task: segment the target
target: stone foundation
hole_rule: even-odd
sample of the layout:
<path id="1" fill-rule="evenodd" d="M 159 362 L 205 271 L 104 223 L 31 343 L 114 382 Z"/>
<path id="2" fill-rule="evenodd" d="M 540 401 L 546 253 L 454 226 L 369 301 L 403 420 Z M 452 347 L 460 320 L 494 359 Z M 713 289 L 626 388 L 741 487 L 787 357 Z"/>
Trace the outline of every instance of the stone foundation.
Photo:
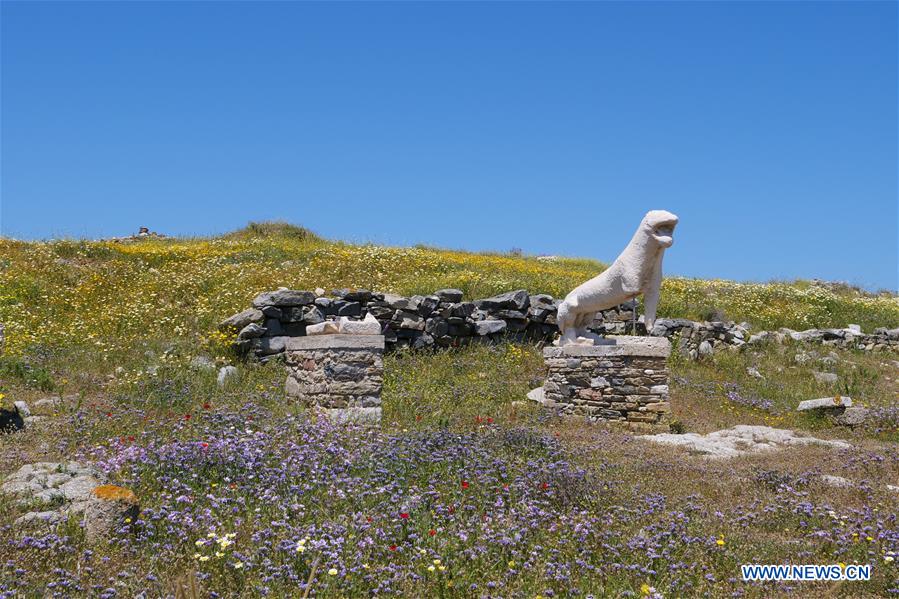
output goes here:
<path id="1" fill-rule="evenodd" d="M 317 406 L 329 411 L 329 418 L 340 420 L 346 419 L 371 421 L 380 419 L 383 370 L 384 336 L 378 335 L 354 335 L 337 334 L 294 337 L 286 340 L 285 353 L 288 375 L 285 387 L 287 394 L 312 407 Z"/>
<path id="2" fill-rule="evenodd" d="M 548 372 L 543 389 L 545 406 L 560 409 L 563 414 L 579 415 L 616 424 L 638 432 L 668 432 L 670 418 L 668 358 L 671 346 L 667 339 L 651 337 L 619 337 L 605 339 L 592 346 L 549 347 L 544 349 L 544 357 Z"/>

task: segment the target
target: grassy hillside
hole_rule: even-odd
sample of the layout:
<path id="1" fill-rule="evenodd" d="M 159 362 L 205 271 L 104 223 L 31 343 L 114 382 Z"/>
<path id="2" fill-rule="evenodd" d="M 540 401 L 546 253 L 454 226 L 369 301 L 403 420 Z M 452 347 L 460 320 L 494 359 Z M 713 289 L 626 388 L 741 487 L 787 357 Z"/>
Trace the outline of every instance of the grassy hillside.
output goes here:
<path id="1" fill-rule="evenodd" d="M 238 364 L 238 375 L 219 388 L 215 368 L 196 363 L 200 353 L 220 364 L 236 363 L 216 323 L 244 307 L 257 292 L 274 288 L 359 287 L 409 294 L 456 286 L 473 299 L 520 287 L 560 295 L 604 267 L 593 261 L 475 254 L 426 248 L 389 248 L 328 242 L 294 226 L 258 224 L 216 239 L 27 243 L 0 239 L 0 320 L 7 326 L 7 352 L 0 360 L 0 395 L 9 400 L 58 399 L 34 409 L 44 420 L 24 432 L 0 436 L 0 479 L 26 462 L 80 460 L 98 463 L 115 483 L 134 489 L 143 512 L 107 542 L 90 546 L 75 520 L 25 531 L 12 523 L 28 510 L 51 507 L 17 503 L 0 495 L 0 596 L 353 597 L 375 594 L 414 597 L 775 597 L 885 596 L 899 588 L 899 540 L 895 495 L 884 484 L 899 484 L 899 363 L 896 356 L 791 344 L 757 346 L 691 363 L 675 353 L 670 361 L 672 415 L 687 432 L 705 432 L 744 423 L 804 429 L 820 437 L 849 439 L 854 448 L 839 451 L 813 446 L 713 463 L 599 426 L 556 418 L 522 399 L 545 375 L 540 349 L 530 344 L 481 345 L 438 352 L 398 352 L 385 357 L 384 420 L 379 430 L 331 426 L 306 414 L 284 391 L 281 365 Z M 897 299 L 796 283 L 753 285 L 674 278 L 665 281 L 663 314 L 696 318 L 716 313 L 763 328 L 841 325 L 899 326 Z M 871 583 L 749 584 L 738 580 L 740 563 L 874 563 Z M 835 429 L 828 420 L 792 411 L 799 400 L 839 393 L 873 409 L 870 424 L 857 430 Z M 855 486 L 835 489 L 821 482 L 822 473 L 850 478 Z M 818 369 L 839 374 L 835 385 L 814 380 Z"/>
<path id="2" fill-rule="evenodd" d="M 153 240 L 125 243 L 77 241 L 34 243 L 0 239 L 0 321 L 7 324 L 7 351 L 17 355 L 30 347 L 91 344 L 99 351 L 152 338 L 204 339 L 219 320 L 246 307 L 256 293 L 281 286 L 301 289 L 364 288 L 402 294 L 426 294 L 443 287 L 457 287 L 472 299 L 518 288 L 562 296 L 577 284 L 602 271 L 605 265 L 591 260 L 562 258 L 548 260 L 514 255 L 478 254 L 424 247 L 402 248 L 347 244 L 323 240 L 298 227 L 257 224 L 220 238 Z M 711 316 L 749 322 L 757 328 L 844 326 L 852 321 L 869 330 L 878 326 L 899 327 L 899 298 L 863 296 L 851 290 L 835 291 L 803 283 L 743 284 L 669 277 L 664 283 L 660 314 L 701 320 Z"/>

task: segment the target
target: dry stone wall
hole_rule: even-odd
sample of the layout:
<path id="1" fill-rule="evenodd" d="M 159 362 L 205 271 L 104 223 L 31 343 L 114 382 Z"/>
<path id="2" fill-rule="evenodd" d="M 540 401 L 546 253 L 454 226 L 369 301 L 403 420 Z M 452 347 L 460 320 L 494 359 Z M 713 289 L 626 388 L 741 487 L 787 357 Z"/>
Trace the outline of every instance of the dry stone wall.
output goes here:
<path id="1" fill-rule="evenodd" d="M 364 290 L 336 290 L 326 295 L 313 292 L 282 289 L 259 294 L 253 301 L 252 307 L 221 322 L 222 328 L 238 331 L 236 345 L 240 353 L 265 361 L 285 352 L 291 338 L 306 336 L 306 327 L 342 317 L 361 319 L 369 313 L 380 322 L 388 351 L 405 346 L 417 349 L 457 346 L 475 342 L 490 342 L 506 338 L 550 341 L 557 332 L 555 317 L 559 301 L 545 294 L 530 295 L 526 290 L 519 290 L 480 300 L 466 301 L 461 291 L 454 289 L 437 290 L 433 295 L 407 297 Z M 598 314 L 592 328 L 597 332 L 622 334 L 632 331 L 636 302 L 632 302 Z"/>
<path id="2" fill-rule="evenodd" d="M 238 332 L 236 345 L 241 354 L 265 361 L 283 355 L 290 339 L 305 336 L 307 327 L 342 317 L 361 319 L 369 313 L 380 323 L 387 351 L 403 347 L 419 349 L 455 346 L 508 339 L 550 342 L 557 335 L 556 314 L 560 300 L 545 294 L 530 294 L 522 289 L 487 298 L 469 301 L 457 289 L 441 289 L 430 295 L 408 297 L 365 290 L 335 290 L 330 293 L 281 289 L 259 294 L 248 309 L 221 322 L 222 328 Z M 867 335 L 852 324 L 843 329 L 828 329 L 764 331 L 751 335 L 748 324 L 728 322 L 698 322 L 686 319 L 658 318 L 648 335 L 674 339 L 678 350 L 695 358 L 724 349 L 737 349 L 746 344 L 795 341 L 871 351 L 899 350 L 899 329 L 880 328 Z M 632 301 L 597 314 L 590 328 L 593 332 L 606 335 L 647 334 L 641 318 L 636 318 L 637 303 Z"/>

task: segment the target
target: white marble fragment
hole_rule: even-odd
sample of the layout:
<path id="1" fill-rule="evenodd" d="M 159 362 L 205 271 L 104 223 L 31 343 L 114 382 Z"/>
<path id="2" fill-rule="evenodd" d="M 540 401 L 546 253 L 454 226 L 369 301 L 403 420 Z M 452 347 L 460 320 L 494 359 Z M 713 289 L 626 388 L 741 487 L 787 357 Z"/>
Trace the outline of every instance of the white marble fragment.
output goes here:
<path id="1" fill-rule="evenodd" d="M 728 458 L 785 448 L 790 446 L 820 444 L 839 449 L 847 449 L 852 446 L 845 441 L 833 440 L 824 440 L 812 437 L 799 436 L 792 430 L 775 428 L 764 426 L 739 425 L 704 435 L 694 433 L 682 434 L 662 434 L 637 437 L 655 443 L 681 446 L 693 452 L 708 458 Z"/>
<path id="2" fill-rule="evenodd" d="M 849 408 L 853 405 L 852 399 L 847 396 L 837 396 L 801 401 L 795 410 L 800 411 L 806 411 L 818 409 L 831 409 L 843 407 Z"/>

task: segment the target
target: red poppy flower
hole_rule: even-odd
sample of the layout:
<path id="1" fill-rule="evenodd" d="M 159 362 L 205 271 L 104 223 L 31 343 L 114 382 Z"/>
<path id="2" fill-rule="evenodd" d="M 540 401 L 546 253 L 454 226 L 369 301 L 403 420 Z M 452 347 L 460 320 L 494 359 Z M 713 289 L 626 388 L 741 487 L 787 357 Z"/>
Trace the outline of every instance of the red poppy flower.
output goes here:
<path id="1" fill-rule="evenodd" d="M 389 548 L 389 550 L 394 552 L 397 551 L 397 546 L 395 545 L 390 545 Z"/>
<path id="2" fill-rule="evenodd" d="M 421 421 L 422 417 L 421 415 L 416 415 L 416 421 Z"/>
<path id="3" fill-rule="evenodd" d="M 368 523 L 372 523 L 373 522 L 373 518 L 371 516 L 367 516 L 366 519 L 366 520 Z"/>
<path id="4" fill-rule="evenodd" d="M 476 423 L 480 424 L 482 422 L 482 418 L 478 415 L 475 420 L 476 420 Z"/>
<path id="5" fill-rule="evenodd" d="M 547 482 L 543 482 L 541 486 L 543 490 L 544 489 L 545 490 L 549 488 L 549 484 Z"/>
<path id="6" fill-rule="evenodd" d="M 455 511 L 455 507 L 454 506 L 450 506 L 448 510 L 449 515 L 450 514 L 454 514 Z"/>
<path id="7" fill-rule="evenodd" d="M 435 536 L 437 533 L 438 532 L 434 529 L 430 529 L 428 533 L 430 537 L 431 536 Z"/>
<path id="8" fill-rule="evenodd" d="M 469 485 L 468 481 L 462 479 L 461 484 L 462 489 L 468 489 L 470 485 Z"/>
<path id="9" fill-rule="evenodd" d="M 208 442 L 201 442 L 200 444 L 203 449 L 207 449 L 209 445 Z"/>
<path id="10" fill-rule="evenodd" d="M 208 402 L 207 402 L 202 405 L 203 409 L 211 409 L 211 404 Z"/>
<path id="11" fill-rule="evenodd" d="M 488 417 L 487 419 L 487 423 L 490 424 L 492 424 L 494 421 L 492 417 Z"/>
<path id="12" fill-rule="evenodd" d="M 112 417 L 112 413 L 111 412 L 107 412 L 106 415 L 106 417 L 110 418 Z"/>
<path id="13" fill-rule="evenodd" d="M 184 415 L 184 420 L 186 420 L 186 421 L 191 419 L 191 415 L 192 414 L 188 413 Z"/>
<path id="14" fill-rule="evenodd" d="M 402 513 L 400 513 L 400 518 L 404 519 L 408 519 L 409 518 L 409 514 L 404 512 Z"/>
<path id="15" fill-rule="evenodd" d="M 133 436 L 129 436 L 128 439 L 129 442 L 133 442 L 135 441 L 135 437 Z"/>

